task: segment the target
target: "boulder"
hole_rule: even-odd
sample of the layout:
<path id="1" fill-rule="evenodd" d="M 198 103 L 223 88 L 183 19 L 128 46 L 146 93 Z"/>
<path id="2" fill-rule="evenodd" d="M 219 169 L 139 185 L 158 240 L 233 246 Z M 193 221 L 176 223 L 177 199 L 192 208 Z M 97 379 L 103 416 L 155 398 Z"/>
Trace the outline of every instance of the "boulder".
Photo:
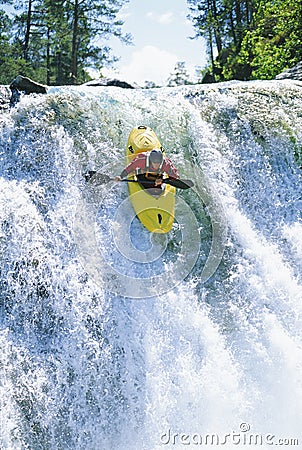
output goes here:
<path id="1" fill-rule="evenodd" d="M 15 90 L 24 92 L 28 94 L 35 93 L 43 94 L 47 93 L 47 87 L 28 78 L 20 75 L 19 75 L 11 82 L 10 87 L 10 88 L 13 92 Z"/>
<path id="2" fill-rule="evenodd" d="M 108 78 L 104 77 L 105 78 L 96 79 L 83 84 L 86 86 L 114 86 L 123 88 L 134 89 L 135 87 L 127 82 L 112 78 Z"/>
<path id="3" fill-rule="evenodd" d="M 279 80 L 284 79 L 290 79 L 302 81 L 302 61 L 298 63 L 293 67 L 284 71 L 276 76 L 275 79 Z"/>

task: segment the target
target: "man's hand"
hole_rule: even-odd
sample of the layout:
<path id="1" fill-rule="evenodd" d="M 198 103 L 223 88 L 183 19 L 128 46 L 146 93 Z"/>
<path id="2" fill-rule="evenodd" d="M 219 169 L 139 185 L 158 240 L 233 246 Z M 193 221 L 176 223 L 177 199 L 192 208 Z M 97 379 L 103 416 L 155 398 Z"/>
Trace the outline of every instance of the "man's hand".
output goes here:
<path id="1" fill-rule="evenodd" d="M 163 179 L 161 178 L 159 178 L 155 180 L 155 186 L 161 186 L 163 182 Z"/>
<path id="2" fill-rule="evenodd" d="M 121 177 L 119 176 L 115 176 L 114 179 L 115 182 L 120 182 L 121 181 Z"/>

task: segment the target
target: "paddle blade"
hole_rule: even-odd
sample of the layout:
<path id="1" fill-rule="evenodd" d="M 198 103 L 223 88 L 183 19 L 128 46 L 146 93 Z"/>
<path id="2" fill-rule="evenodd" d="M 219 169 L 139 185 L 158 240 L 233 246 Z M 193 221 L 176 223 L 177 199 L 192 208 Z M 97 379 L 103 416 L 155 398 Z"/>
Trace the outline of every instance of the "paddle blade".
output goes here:
<path id="1" fill-rule="evenodd" d="M 170 178 L 169 179 L 165 179 L 164 182 L 167 184 L 169 184 L 177 188 L 184 189 L 188 189 L 194 186 L 194 182 L 191 180 L 186 180 L 188 179 L 183 180 Z"/>

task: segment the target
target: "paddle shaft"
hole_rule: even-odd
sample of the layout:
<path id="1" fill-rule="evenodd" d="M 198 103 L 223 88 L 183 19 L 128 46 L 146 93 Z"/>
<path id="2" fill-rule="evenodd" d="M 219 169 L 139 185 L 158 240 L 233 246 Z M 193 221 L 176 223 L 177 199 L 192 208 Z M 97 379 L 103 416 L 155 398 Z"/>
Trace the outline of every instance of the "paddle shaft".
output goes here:
<path id="1" fill-rule="evenodd" d="M 190 180 L 170 179 L 163 179 L 163 183 L 172 185 L 173 186 L 182 189 L 187 189 L 193 186 L 193 182 Z M 154 181 L 145 180 L 141 181 L 142 180 L 135 180 L 123 179 L 119 181 L 126 182 L 131 182 L 142 183 L 143 185 L 150 184 L 154 184 Z"/>
<path id="2" fill-rule="evenodd" d="M 173 178 L 165 178 L 167 179 L 163 179 L 163 183 L 172 185 L 173 186 L 182 189 L 188 189 L 194 186 L 194 184 L 192 180 L 184 180 Z M 86 181 L 88 181 L 94 177 L 95 177 L 95 180 L 101 183 L 107 183 L 114 180 L 115 179 L 105 174 L 101 174 L 95 171 L 89 171 L 89 172 L 85 174 Z M 119 181 L 124 182 L 128 182 L 126 183 L 132 182 L 146 184 L 154 184 L 154 181 L 144 180 L 122 179 Z"/>

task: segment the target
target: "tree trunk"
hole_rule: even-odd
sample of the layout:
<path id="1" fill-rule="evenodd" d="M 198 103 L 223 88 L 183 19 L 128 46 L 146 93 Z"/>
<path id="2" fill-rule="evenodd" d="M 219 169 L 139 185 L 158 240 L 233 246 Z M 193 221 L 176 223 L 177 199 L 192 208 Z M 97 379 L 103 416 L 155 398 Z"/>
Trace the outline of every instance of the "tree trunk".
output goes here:
<path id="1" fill-rule="evenodd" d="M 235 28 L 234 20 L 233 16 L 233 12 L 231 8 L 230 11 L 230 18 L 229 16 L 231 30 L 231 34 L 233 38 L 233 42 L 236 48 L 237 48 L 237 38 Z"/>
<path id="2" fill-rule="evenodd" d="M 219 23 L 219 17 L 217 11 L 217 9 L 216 0 L 212 0 L 212 10 L 213 14 L 214 22 L 213 26 L 214 30 L 215 41 L 218 53 L 220 53 L 222 49 L 222 40 Z"/>
<path id="3" fill-rule="evenodd" d="M 239 51 L 241 46 L 243 31 L 242 16 L 241 9 L 241 5 L 240 0 L 236 0 L 235 4 L 236 20 L 237 41 L 237 46 L 236 44 L 237 50 L 238 51 Z"/>
<path id="4" fill-rule="evenodd" d="M 73 17 L 73 26 L 72 47 L 72 51 L 71 72 L 71 80 L 72 84 L 76 84 L 77 82 L 77 55 L 78 47 L 77 49 L 78 43 L 78 32 L 79 10 L 79 1 L 75 0 L 74 6 Z"/>
<path id="5" fill-rule="evenodd" d="M 26 28 L 24 41 L 23 54 L 25 60 L 28 60 L 29 58 L 28 53 L 29 49 L 30 31 L 31 27 L 32 11 L 32 0 L 29 0 L 28 7 L 26 24 Z"/>
<path id="6" fill-rule="evenodd" d="M 48 25 L 47 30 L 47 42 L 46 57 L 46 61 L 47 79 L 47 84 L 49 87 L 50 83 L 50 44 L 51 46 L 50 39 L 50 29 Z"/>

